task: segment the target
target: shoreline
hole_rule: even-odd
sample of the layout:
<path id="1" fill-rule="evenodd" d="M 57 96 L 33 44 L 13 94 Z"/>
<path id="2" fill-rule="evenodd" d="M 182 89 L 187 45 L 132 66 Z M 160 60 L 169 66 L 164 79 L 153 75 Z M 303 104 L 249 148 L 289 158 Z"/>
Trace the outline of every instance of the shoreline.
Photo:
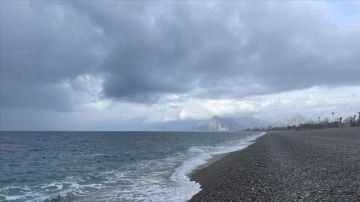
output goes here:
<path id="1" fill-rule="evenodd" d="M 192 197 L 189 201 L 270 201 L 303 201 L 324 200 L 328 201 L 345 200 L 353 201 L 360 200 L 360 128 L 342 128 L 340 129 L 325 129 L 321 130 L 268 132 L 257 139 L 254 143 L 243 149 L 225 154 L 220 158 L 203 167 L 196 169 L 191 174 L 190 179 L 200 184 L 202 190 Z"/>
<path id="2" fill-rule="evenodd" d="M 220 160 L 229 154 L 233 152 L 227 152 L 229 153 L 220 154 L 212 156 L 209 160 L 207 160 L 205 164 L 200 165 L 193 170 L 189 173 L 188 172 L 187 177 L 192 181 L 194 180 L 191 180 L 192 175 L 196 173 L 196 172 L 210 166 L 212 166 L 210 165 Z"/>
<path id="3" fill-rule="evenodd" d="M 206 162 L 206 163 L 200 165 L 193 170 L 189 173 L 188 172 L 187 177 L 191 180 L 189 181 L 194 181 L 196 180 L 192 180 L 192 175 L 196 173 L 198 171 L 210 166 L 214 163 L 220 160 L 230 154 L 236 152 L 243 150 L 247 148 L 256 142 L 257 139 L 267 134 L 265 133 L 267 132 L 262 131 L 258 133 L 257 137 L 255 137 L 255 139 L 249 141 L 249 144 L 245 147 L 238 150 L 228 152 L 220 154 L 214 155 L 209 159 Z"/>

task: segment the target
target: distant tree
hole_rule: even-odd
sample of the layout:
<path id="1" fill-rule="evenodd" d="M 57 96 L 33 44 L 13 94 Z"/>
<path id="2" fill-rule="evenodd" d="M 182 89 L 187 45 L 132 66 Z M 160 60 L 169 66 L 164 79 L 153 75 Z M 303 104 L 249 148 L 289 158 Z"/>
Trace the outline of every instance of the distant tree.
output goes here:
<path id="1" fill-rule="evenodd" d="M 347 117 L 345 120 L 344 118 L 344 123 L 348 124 L 350 127 L 354 125 L 355 119 L 353 116 L 351 116 Z"/>
<path id="2" fill-rule="evenodd" d="M 334 114 L 336 113 L 332 112 L 331 115 L 332 113 L 332 120 L 331 120 L 333 123 L 334 119 Z"/>
<path id="3" fill-rule="evenodd" d="M 329 118 L 325 117 L 323 120 L 324 123 L 327 124 L 329 123 Z"/>
<path id="4" fill-rule="evenodd" d="M 339 118 L 339 123 L 338 124 L 341 129 L 343 126 L 342 119 L 344 118 L 340 117 Z"/>

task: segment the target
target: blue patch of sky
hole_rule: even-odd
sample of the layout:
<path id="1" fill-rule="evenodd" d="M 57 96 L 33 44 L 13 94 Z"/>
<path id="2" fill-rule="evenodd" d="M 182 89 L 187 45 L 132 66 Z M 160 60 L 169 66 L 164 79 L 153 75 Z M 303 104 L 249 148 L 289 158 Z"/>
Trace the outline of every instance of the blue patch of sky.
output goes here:
<path id="1" fill-rule="evenodd" d="M 331 15 L 332 19 L 339 23 L 344 24 L 348 24 L 359 23 L 360 21 L 360 1 L 356 0 L 357 1 L 342 1 L 338 0 L 340 1 L 326 1 L 327 4 L 331 10 Z"/>

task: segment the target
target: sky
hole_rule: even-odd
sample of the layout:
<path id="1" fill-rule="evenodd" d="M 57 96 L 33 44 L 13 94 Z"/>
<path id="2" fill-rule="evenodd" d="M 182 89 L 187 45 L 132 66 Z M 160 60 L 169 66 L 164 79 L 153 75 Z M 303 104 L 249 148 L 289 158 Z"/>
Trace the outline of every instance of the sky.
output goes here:
<path id="1" fill-rule="evenodd" d="M 319 116 L 326 118 L 334 111 L 337 117 L 357 114 L 360 110 L 360 3 L 356 1 L 204 1 L 19 1 L 2 0 L 0 7 L 0 130 L 139 130 L 143 124 L 182 120 L 195 120 L 208 119 L 215 115 L 231 117 L 248 116 L 269 120 L 275 120 L 299 113 L 308 118 L 317 120 Z"/>

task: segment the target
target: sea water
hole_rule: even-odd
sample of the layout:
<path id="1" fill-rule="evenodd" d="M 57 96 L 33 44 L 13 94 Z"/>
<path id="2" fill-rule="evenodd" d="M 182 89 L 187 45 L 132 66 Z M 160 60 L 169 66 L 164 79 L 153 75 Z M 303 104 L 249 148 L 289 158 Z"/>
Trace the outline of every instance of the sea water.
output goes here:
<path id="1" fill-rule="evenodd" d="M 245 148 L 263 133 L 252 132 L 118 132 L 0 132 L 0 201 L 136 201 L 186 201 L 201 190 L 199 184 L 189 179 L 189 173 L 199 166 L 204 164 L 215 155 L 222 154 Z"/>

